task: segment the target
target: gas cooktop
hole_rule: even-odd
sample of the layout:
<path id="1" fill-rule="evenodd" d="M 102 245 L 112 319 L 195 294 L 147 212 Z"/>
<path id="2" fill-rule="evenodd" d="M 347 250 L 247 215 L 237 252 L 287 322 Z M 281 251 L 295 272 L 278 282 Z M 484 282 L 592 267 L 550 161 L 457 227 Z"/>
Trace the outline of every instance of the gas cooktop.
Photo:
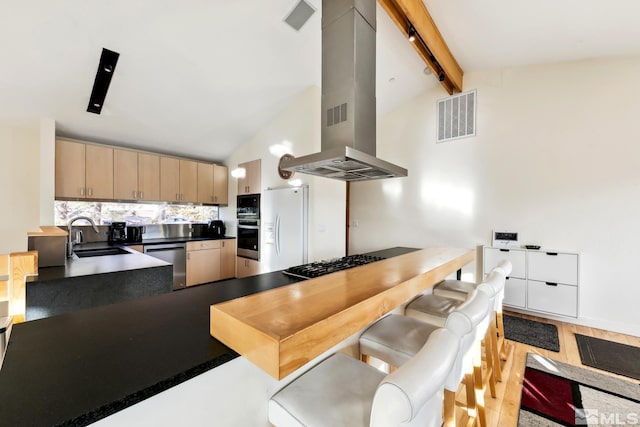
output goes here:
<path id="1" fill-rule="evenodd" d="M 345 257 L 322 261 L 291 267 L 283 271 L 284 274 L 295 277 L 306 279 L 313 278 L 339 271 L 363 265 L 385 259 L 384 257 L 365 255 L 351 255 Z"/>

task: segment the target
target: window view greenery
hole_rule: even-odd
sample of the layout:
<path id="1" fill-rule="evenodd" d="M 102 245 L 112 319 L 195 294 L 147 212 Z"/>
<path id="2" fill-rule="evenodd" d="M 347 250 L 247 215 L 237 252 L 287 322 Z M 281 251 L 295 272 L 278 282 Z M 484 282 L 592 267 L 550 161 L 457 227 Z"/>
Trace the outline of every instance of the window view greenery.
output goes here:
<path id="1" fill-rule="evenodd" d="M 214 206 L 159 204 L 96 202 L 55 201 L 55 225 L 66 225 L 69 220 L 80 215 L 91 217 L 98 224 L 106 225 L 116 221 L 124 221 L 130 224 L 140 224 L 193 223 L 206 223 L 214 219 L 218 219 L 218 207 Z"/>

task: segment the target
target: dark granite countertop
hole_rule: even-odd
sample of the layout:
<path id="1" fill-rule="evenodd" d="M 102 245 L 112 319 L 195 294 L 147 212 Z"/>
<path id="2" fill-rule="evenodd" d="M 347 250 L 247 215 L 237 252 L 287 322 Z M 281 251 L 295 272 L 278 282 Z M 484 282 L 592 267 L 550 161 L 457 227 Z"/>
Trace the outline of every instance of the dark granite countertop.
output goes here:
<path id="1" fill-rule="evenodd" d="M 132 270 L 151 268 L 162 266 L 172 265 L 171 264 L 156 258 L 131 250 L 129 254 L 101 256 L 82 258 L 73 257 L 65 259 L 65 266 L 49 267 L 39 268 L 38 272 L 38 276 L 30 277 L 28 282 L 34 282 L 101 274 Z M 107 246 L 102 243 L 81 245 L 83 249 L 93 249 Z"/>
<path id="2" fill-rule="evenodd" d="M 108 273 L 171 265 L 161 260 L 129 249 L 130 254 L 122 255 L 115 255 L 81 258 L 75 257 L 65 259 L 65 266 L 39 268 L 38 276 L 28 278 L 28 282 L 34 282 Z M 184 243 L 192 241 L 236 239 L 233 237 L 194 237 L 187 236 L 183 237 L 144 239 L 142 243 L 127 243 L 111 244 L 107 241 L 87 243 L 73 246 L 75 250 L 94 249 L 117 247 L 125 248 L 134 245 L 151 245 L 175 243 Z"/>
<path id="3" fill-rule="evenodd" d="M 18 324 L 13 327 L 0 375 L 0 393 L 1 421 L 3 425 L 49 426 L 54 425 L 86 425 L 110 415 L 235 358 L 237 354 L 212 337 L 209 332 L 210 305 L 297 282 L 279 271 L 241 279 L 232 279 L 154 296 Z M 391 257 L 417 250 L 410 248 L 395 248 L 370 254 Z"/>

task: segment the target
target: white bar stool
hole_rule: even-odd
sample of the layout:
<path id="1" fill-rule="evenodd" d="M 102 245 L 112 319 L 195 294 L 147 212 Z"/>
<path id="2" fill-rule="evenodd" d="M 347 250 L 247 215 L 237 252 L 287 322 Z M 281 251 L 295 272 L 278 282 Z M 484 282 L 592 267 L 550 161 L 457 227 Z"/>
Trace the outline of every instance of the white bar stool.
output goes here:
<path id="1" fill-rule="evenodd" d="M 476 289 L 478 285 L 477 283 L 470 282 L 459 280 L 444 280 L 434 286 L 432 291 L 433 295 L 456 299 L 462 301 L 466 300 L 469 293 Z"/>
<path id="2" fill-rule="evenodd" d="M 474 291 L 469 300 L 448 316 L 444 325 L 461 339 L 460 348 L 453 368 L 445 383 L 444 398 L 444 426 L 456 426 L 455 413 L 455 395 L 462 382 L 466 387 L 468 404 L 467 409 L 470 417 L 475 417 L 475 393 L 472 378 L 473 371 L 472 354 L 472 349 L 476 336 L 475 329 L 481 320 L 485 318 L 490 307 L 486 295 Z M 435 325 L 423 322 L 413 318 L 399 315 L 389 315 L 370 326 L 360 337 L 360 347 L 361 359 L 367 363 L 371 356 L 397 367 L 403 364 L 420 349 L 433 331 L 437 330 Z"/>
<path id="3" fill-rule="evenodd" d="M 341 353 L 334 354 L 306 372 L 272 396 L 269 402 L 269 421 L 276 427 L 307 426 L 348 427 L 369 426 L 378 427 L 405 426 L 438 427 L 442 424 L 443 387 L 456 359 L 459 347 L 458 337 L 449 330 L 441 329 L 432 333 L 422 349 L 406 363 L 394 372 L 387 375 L 368 365 Z"/>
<path id="4" fill-rule="evenodd" d="M 478 421 L 481 427 L 486 427 L 486 418 L 484 400 L 484 393 L 488 385 L 492 397 L 496 398 L 494 366 L 493 368 L 495 348 L 489 334 L 494 330 L 491 326 L 493 322 L 493 310 L 495 294 L 494 287 L 486 282 L 503 280 L 502 269 L 496 272 L 492 271 L 485 281 L 478 286 L 475 291 L 468 295 L 469 299 L 476 293 L 482 292 L 487 302 L 486 310 L 477 321 L 476 332 L 473 347 L 473 368 L 474 402 Z M 441 324 L 451 314 L 452 310 L 448 308 L 444 300 L 448 300 L 449 304 L 460 307 L 463 303 L 459 300 L 433 295 L 421 295 L 408 304 L 405 309 L 405 315 L 430 323 Z M 482 352 L 484 342 L 484 358 L 486 362 L 486 371 L 483 376 L 482 365 L 483 356 Z M 472 406 L 470 393 L 467 393 L 468 407 Z M 474 415 L 472 410 L 469 415 Z"/>

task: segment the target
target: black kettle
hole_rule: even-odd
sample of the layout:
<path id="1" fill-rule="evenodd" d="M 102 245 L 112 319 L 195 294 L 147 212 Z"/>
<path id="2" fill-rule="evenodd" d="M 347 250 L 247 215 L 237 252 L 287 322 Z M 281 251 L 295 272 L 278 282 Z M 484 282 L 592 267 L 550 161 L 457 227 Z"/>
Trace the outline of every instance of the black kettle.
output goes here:
<path id="1" fill-rule="evenodd" d="M 224 237 L 225 233 L 225 226 L 223 221 L 221 220 L 212 220 L 209 224 L 208 229 L 208 233 L 210 237 Z"/>

